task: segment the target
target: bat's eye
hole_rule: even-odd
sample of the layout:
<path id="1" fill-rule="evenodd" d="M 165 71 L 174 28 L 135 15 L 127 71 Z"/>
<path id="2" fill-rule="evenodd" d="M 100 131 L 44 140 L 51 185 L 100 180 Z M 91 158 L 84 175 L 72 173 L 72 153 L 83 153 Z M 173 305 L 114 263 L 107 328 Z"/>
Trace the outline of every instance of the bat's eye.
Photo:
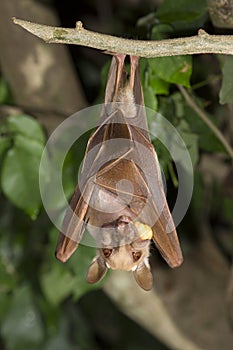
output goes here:
<path id="1" fill-rule="evenodd" d="M 112 249 L 106 248 L 104 250 L 103 248 L 103 253 L 106 258 L 108 258 L 112 253 Z"/>
<path id="2" fill-rule="evenodd" d="M 134 261 L 138 261 L 140 258 L 142 254 L 139 250 L 138 252 L 132 252 L 133 259 Z"/>

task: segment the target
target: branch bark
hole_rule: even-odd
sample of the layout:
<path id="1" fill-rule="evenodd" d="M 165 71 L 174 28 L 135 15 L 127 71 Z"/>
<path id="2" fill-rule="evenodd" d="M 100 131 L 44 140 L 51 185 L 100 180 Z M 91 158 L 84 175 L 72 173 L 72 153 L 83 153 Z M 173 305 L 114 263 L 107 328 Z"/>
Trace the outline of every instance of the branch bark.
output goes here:
<path id="1" fill-rule="evenodd" d="M 106 293 L 117 305 L 125 314 L 147 330 L 149 332 L 170 348 L 174 350 L 203 350 L 204 348 L 200 347 L 190 340 L 176 325 L 174 321 L 169 314 L 163 302 L 155 290 L 148 292 L 146 292 L 139 288 L 133 278 L 130 278 L 129 273 L 124 271 L 115 271 L 110 276 L 104 286 L 104 290 Z"/>
<path id="2" fill-rule="evenodd" d="M 13 22 L 18 25 L 19 25 L 31 33 L 42 39 L 48 43 L 53 43 L 72 44 L 90 47 L 114 53 L 120 53 L 130 55 L 134 55 L 147 58 L 165 56 L 171 56 L 185 54 L 202 54 L 206 53 L 225 54 L 233 54 L 233 35 L 210 35 L 201 29 L 198 31 L 198 35 L 190 37 L 170 39 L 155 41 L 132 40 L 128 39 L 120 38 L 87 30 L 83 28 L 82 22 L 78 21 L 76 24 L 76 28 L 65 28 L 48 26 L 34 23 L 15 18 L 13 18 Z"/>

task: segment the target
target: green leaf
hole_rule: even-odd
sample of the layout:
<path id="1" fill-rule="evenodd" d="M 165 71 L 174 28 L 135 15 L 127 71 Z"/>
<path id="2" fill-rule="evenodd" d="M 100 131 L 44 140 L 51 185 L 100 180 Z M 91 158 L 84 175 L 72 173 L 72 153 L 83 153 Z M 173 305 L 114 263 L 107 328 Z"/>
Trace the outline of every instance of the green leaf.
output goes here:
<path id="1" fill-rule="evenodd" d="M 81 243 L 77 250 L 66 264 L 62 264 L 54 258 L 54 253 L 59 233 L 53 228 L 50 232 L 50 243 L 46 252 L 49 259 L 43 267 L 40 273 L 42 289 L 48 301 L 53 304 L 57 305 L 68 296 L 73 295 L 75 299 L 78 299 L 88 291 L 96 289 L 100 287 L 100 282 L 94 285 L 86 283 L 86 276 L 88 268 L 92 261 L 96 253 L 96 249 L 93 247 L 85 246 Z M 88 234 L 86 231 L 84 235 Z"/>
<path id="2" fill-rule="evenodd" d="M 225 148 L 209 127 L 202 120 L 190 106 L 183 102 L 183 98 L 180 93 L 176 93 L 171 96 L 167 97 L 160 97 L 160 107 L 159 112 L 163 115 L 170 121 L 177 126 L 182 122 L 187 122 L 189 126 L 186 130 L 189 134 L 195 135 L 192 141 L 195 143 L 195 138 L 198 137 L 198 147 L 205 151 L 210 152 L 226 152 Z M 215 115 L 209 115 L 208 116 L 215 125 L 218 125 L 218 121 Z M 202 109 L 202 101 L 196 97 L 195 101 Z M 193 147 L 192 149 L 192 155 L 194 162 L 196 157 L 195 152 Z M 184 135 L 185 139 L 190 136 Z"/>
<path id="3" fill-rule="evenodd" d="M 163 94 L 164 95 L 168 95 L 169 93 L 169 83 L 163 80 L 156 75 L 155 74 L 151 74 L 149 77 L 149 80 L 148 85 L 152 88 L 155 95 Z"/>
<path id="4" fill-rule="evenodd" d="M 8 130 L 14 133 L 19 134 L 26 137 L 28 139 L 32 139 L 33 141 L 37 141 L 43 144 L 45 143 L 45 137 L 43 129 L 37 121 L 31 117 L 27 115 L 17 115 L 15 116 L 10 116 L 7 120 L 7 124 Z"/>
<path id="5" fill-rule="evenodd" d="M 176 117 L 180 118 L 184 117 L 184 102 L 183 97 L 180 92 L 176 92 L 172 94 L 171 98 L 174 104 L 174 105 L 175 111 L 174 109 L 175 115 Z"/>
<path id="6" fill-rule="evenodd" d="M 154 91 L 152 87 L 150 86 L 145 87 L 144 85 L 143 90 L 145 106 L 152 109 L 156 111 L 157 109 L 157 99 Z"/>
<path id="7" fill-rule="evenodd" d="M 46 200 L 46 207 L 52 210 L 63 209 L 67 202 L 66 198 L 70 198 L 74 191 L 76 183 L 75 182 L 75 169 L 77 173 L 77 168 L 75 164 L 72 152 L 68 152 L 63 164 L 61 162 L 64 155 L 62 150 L 57 149 L 52 155 L 44 153 L 43 157 L 43 161 L 40 165 L 40 188 L 43 200 Z M 62 180 L 59 175 L 62 173 Z"/>
<path id="8" fill-rule="evenodd" d="M 29 288 L 26 285 L 15 290 L 11 299 L 11 305 L 7 314 L 5 318 L 2 323 L 1 334 L 4 340 L 7 349 L 12 350 L 31 349 L 32 346 L 40 343 L 43 339 L 43 331 L 42 324 L 37 311 L 33 304 L 32 299 Z"/>
<path id="9" fill-rule="evenodd" d="M 156 151 L 160 165 L 161 168 L 165 176 L 165 178 L 168 178 L 169 172 L 169 167 L 172 160 L 171 156 L 166 146 L 170 144 L 171 141 L 172 143 L 172 135 L 169 134 L 166 129 L 166 126 L 164 126 L 163 118 L 161 119 L 159 114 L 156 115 L 156 122 L 154 117 L 155 115 L 151 113 L 147 113 L 148 124 L 151 135 L 152 142 Z M 163 135 L 162 139 L 165 140 L 164 145 L 156 135 L 161 135 L 162 133 Z"/>
<path id="10" fill-rule="evenodd" d="M 180 124 L 177 127 L 177 129 L 181 136 L 189 152 L 193 166 L 194 168 L 199 158 L 198 145 L 198 135 L 195 134 L 190 131 L 188 123 L 184 120 L 181 120 Z"/>
<path id="11" fill-rule="evenodd" d="M 7 152 L 2 165 L 1 184 L 3 192 L 8 198 L 13 203 L 18 207 L 24 210 L 33 218 L 37 216 L 41 203 L 38 174 L 41 156 L 43 149 L 43 145 L 35 140 L 29 140 L 25 137 L 17 134 L 14 139 L 14 146 Z"/>
<path id="12" fill-rule="evenodd" d="M 165 39 L 169 36 L 174 33 L 174 28 L 169 24 L 159 24 L 161 23 L 157 24 L 152 28 L 151 35 L 151 40 L 160 40 Z"/>
<path id="13" fill-rule="evenodd" d="M 192 108 L 185 104 L 184 106 L 184 110 L 185 120 L 189 123 L 190 129 L 191 132 L 198 135 L 199 139 L 199 147 L 205 151 L 210 152 L 216 152 L 220 151 L 222 152 L 226 152 L 225 148 L 209 127 L 205 124 L 195 112 Z M 216 117 L 212 116 L 208 116 L 215 125 L 217 125 L 217 122 Z M 200 101 L 197 98 L 196 101 L 199 105 L 201 105 Z"/>
<path id="14" fill-rule="evenodd" d="M 93 247 L 86 246 L 82 244 L 80 244 L 76 253 L 69 261 L 67 265 L 68 265 L 72 272 L 75 277 L 75 286 L 73 290 L 73 295 L 75 299 L 78 299 L 88 291 L 97 289 L 101 287 L 102 283 L 107 277 L 107 275 L 101 282 L 94 284 L 88 284 L 86 281 L 86 277 L 88 269 L 92 261 L 96 254 L 96 249 Z M 88 235 L 87 230 L 84 234 L 84 235 Z"/>
<path id="15" fill-rule="evenodd" d="M 0 136 L 0 158 L 4 152 L 10 147 L 11 142 L 9 138 L 7 137 Z"/>
<path id="16" fill-rule="evenodd" d="M 233 56 L 228 56 L 225 61 L 222 69 L 222 73 L 223 75 L 222 80 L 222 84 L 219 96 L 221 105 L 222 104 L 229 103 L 233 103 Z"/>
<path id="17" fill-rule="evenodd" d="M 172 161 L 170 154 L 166 147 L 158 140 L 157 139 L 153 142 L 155 150 L 157 154 L 159 162 L 161 169 L 163 172 L 166 179 L 168 178 L 169 172 L 169 167 Z"/>
<path id="18" fill-rule="evenodd" d="M 85 350 L 96 349 L 92 331 L 91 327 L 87 324 L 86 311 L 84 315 L 81 309 L 70 300 L 61 307 L 57 307 L 61 311 L 60 315 L 56 317 L 57 325 L 55 333 L 53 329 L 52 337 L 48 338 L 47 336 L 45 343 L 39 350 L 76 350 L 80 349 Z M 70 330 L 74 328 L 79 330 L 71 335 Z M 78 343 L 78 349 L 76 348 Z"/>
<path id="19" fill-rule="evenodd" d="M 192 57 L 187 55 L 182 56 L 161 57 L 149 59 L 149 65 L 153 73 L 163 80 L 167 82 L 176 84 L 180 84 L 186 87 L 190 87 L 190 79 L 192 71 Z"/>
<path id="20" fill-rule="evenodd" d="M 172 24 L 175 29 L 179 30 L 200 28 L 205 22 L 207 20 L 208 14 L 206 2 L 202 0 L 192 1 L 194 0 L 164 0 L 159 8 L 156 13 L 157 18 L 163 23 L 167 23 Z"/>
<path id="21" fill-rule="evenodd" d="M 157 101 L 153 100 L 155 99 L 155 95 L 162 94 L 167 95 L 169 92 L 169 83 L 168 83 L 160 78 L 155 74 L 152 71 L 148 63 L 148 59 L 146 59 L 142 58 L 140 62 L 140 75 L 142 82 L 144 97 L 145 98 L 147 103 L 148 103 L 148 107 L 151 105 L 155 107 L 157 110 Z M 144 96 L 147 95 L 146 97 Z"/>
<path id="22" fill-rule="evenodd" d="M 167 96 L 160 96 L 159 99 L 159 104 L 158 113 L 159 113 L 165 117 L 167 119 L 173 123 L 174 123 L 175 111 L 176 113 L 174 101 L 171 94 Z"/>
<path id="23" fill-rule="evenodd" d="M 51 304 L 58 305 L 62 300 L 70 295 L 74 287 L 75 283 L 75 279 L 67 268 L 63 268 L 57 260 L 56 263 L 52 265 L 52 269 L 42 275 L 41 282 L 42 289 L 44 294 L 46 298 Z"/>

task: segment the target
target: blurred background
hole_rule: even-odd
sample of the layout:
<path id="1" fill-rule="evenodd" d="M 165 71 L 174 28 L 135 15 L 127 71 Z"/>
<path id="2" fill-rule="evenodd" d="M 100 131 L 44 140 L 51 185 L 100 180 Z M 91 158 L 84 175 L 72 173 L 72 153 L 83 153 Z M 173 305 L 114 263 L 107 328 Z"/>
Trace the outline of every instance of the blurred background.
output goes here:
<path id="1" fill-rule="evenodd" d="M 109 273 L 102 282 L 94 286 L 86 284 L 85 279 L 88 266 L 95 255 L 95 249 L 81 245 L 70 261 L 63 265 L 55 259 L 54 254 L 58 233 L 43 208 L 39 191 L 38 172 L 41 157 L 47 138 L 64 119 L 82 108 L 102 102 L 110 60 L 109 56 L 93 49 L 73 45 L 47 44 L 12 23 L 12 16 L 38 23 L 73 28 L 77 20 L 83 21 L 85 29 L 127 38 L 154 40 L 195 35 L 200 27 L 210 34 L 233 34 L 233 1 L 149 0 L 89 0 L 83 1 L 65 0 L 1 0 L 0 7 L 0 350 L 81 350 L 128 349 L 231 350 L 233 342 L 233 271 L 232 267 L 233 235 L 232 225 L 233 199 L 232 141 L 233 129 L 233 58 L 229 55 L 202 55 L 141 59 L 141 77 L 146 105 L 164 115 L 179 131 L 190 153 L 194 169 L 194 189 L 191 204 L 183 221 L 177 228 L 184 255 L 184 264 L 176 270 L 169 269 L 152 244 L 150 260 L 154 277 L 153 292 L 144 292 L 137 287 L 131 274 L 114 271 Z M 67 155 L 63 168 L 63 184 L 67 198 L 71 198 L 77 179 L 77 172 L 84 154 L 89 133 L 81 137 Z M 155 146 L 167 183 L 167 197 L 172 208 L 177 194 L 177 178 L 176 167 L 164 146 L 156 141 Z M 54 209 L 57 216 L 64 214 L 64 203 L 55 197 Z M 48 190 L 53 194 L 53 179 L 47 174 Z M 150 131 L 155 127 L 153 120 L 148 120 Z M 205 119 L 212 121 L 207 126 Z"/>

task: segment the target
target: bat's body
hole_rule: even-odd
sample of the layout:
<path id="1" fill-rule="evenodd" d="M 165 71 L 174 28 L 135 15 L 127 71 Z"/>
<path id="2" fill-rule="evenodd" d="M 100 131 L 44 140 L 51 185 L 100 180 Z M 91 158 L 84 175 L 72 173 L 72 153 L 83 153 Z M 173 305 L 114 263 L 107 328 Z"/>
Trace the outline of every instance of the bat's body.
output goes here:
<path id="1" fill-rule="evenodd" d="M 161 179 L 159 164 L 153 146 L 150 141 L 145 112 L 139 72 L 138 58 L 130 56 L 131 66 L 129 81 L 124 68 L 125 55 L 117 55 L 113 57 L 109 73 L 105 96 L 105 103 L 99 119 L 99 126 L 89 140 L 83 167 L 78 184 L 65 217 L 62 230 L 59 237 L 56 253 L 57 258 L 64 262 L 73 254 L 82 238 L 86 226 L 97 242 L 97 255 L 90 266 L 87 277 L 88 283 L 95 283 L 103 276 L 108 268 L 134 271 L 134 275 L 139 285 L 148 291 L 152 286 L 152 276 L 148 262 L 150 239 L 152 238 L 163 257 L 171 267 L 179 266 L 182 261 L 182 254 L 173 221 L 166 200 Z"/>

